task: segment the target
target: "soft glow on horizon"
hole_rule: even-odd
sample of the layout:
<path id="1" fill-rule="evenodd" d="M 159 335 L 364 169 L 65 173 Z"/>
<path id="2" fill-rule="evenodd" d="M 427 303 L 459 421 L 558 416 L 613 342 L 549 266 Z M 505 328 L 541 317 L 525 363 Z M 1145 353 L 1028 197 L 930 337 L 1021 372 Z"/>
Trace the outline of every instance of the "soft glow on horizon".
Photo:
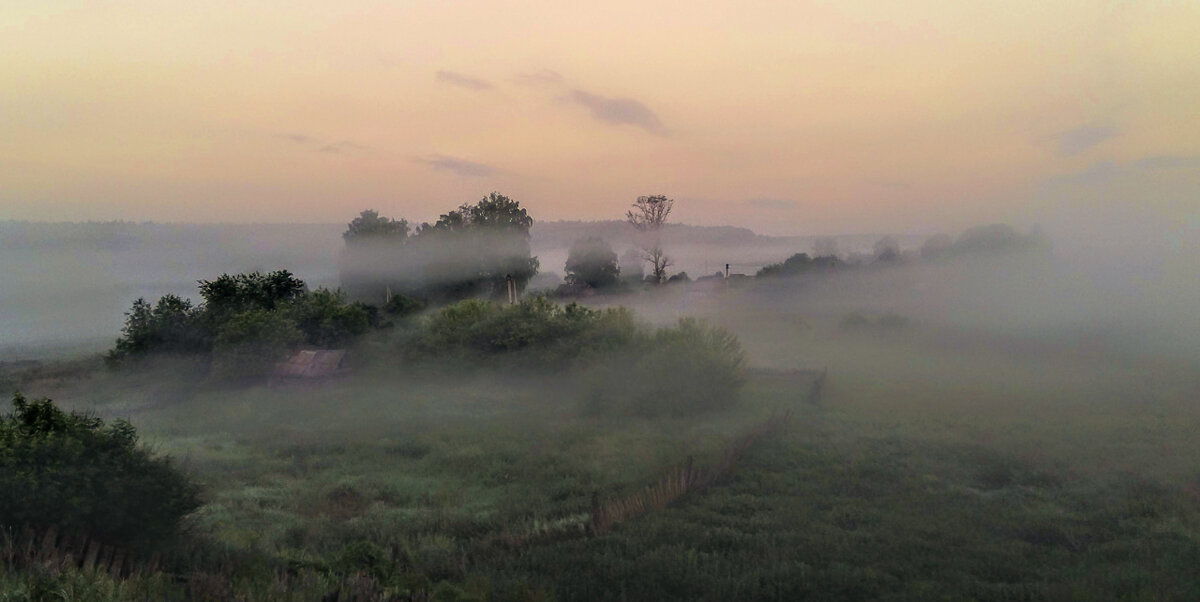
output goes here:
<path id="1" fill-rule="evenodd" d="M 1200 121 L 1193 116 L 1200 103 L 1200 3 L 1177 1 L 936 2 L 656 3 L 617 1 L 591 6 L 529 2 L 82 2 L 15 0 L 0 6 L 0 219 L 340 222 L 368 206 L 419 221 L 497 189 L 522 202 L 537 219 L 617 219 L 637 194 L 664 193 L 679 200 L 676 217 L 686 223 L 742 225 L 772 234 L 951 228 L 989 220 L 1029 224 L 1070 212 L 1137 206 L 1170 223 L 1200 211 Z"/>

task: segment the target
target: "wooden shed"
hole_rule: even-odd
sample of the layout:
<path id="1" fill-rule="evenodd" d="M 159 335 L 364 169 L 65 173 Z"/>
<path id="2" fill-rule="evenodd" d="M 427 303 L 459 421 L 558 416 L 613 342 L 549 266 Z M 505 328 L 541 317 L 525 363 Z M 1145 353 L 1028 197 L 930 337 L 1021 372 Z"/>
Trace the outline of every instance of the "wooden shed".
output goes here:
<path id="1" fill-rule="evenodd" d="M 334 376 L 344 372 L 343 362 L 345 357 L 345 350 L 299 350 L 278 366 L 275 375 L 280 377 L 299 378 L 316 378 Z"/>

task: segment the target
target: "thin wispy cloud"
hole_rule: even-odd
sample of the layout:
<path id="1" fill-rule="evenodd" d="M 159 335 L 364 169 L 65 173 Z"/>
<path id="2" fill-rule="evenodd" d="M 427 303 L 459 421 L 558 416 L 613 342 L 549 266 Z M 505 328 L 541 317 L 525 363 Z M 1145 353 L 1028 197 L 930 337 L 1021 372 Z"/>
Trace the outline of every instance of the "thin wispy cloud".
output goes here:
<path id="1" fill-rule="evenodd" d="M 515 74 L 512 78 L 513 83 L 524 86 L 541 86 L 556 85 L 561 83 L 565 80 L 560 73 L 547 69 L 543 69 L 538 71 Z"/>
<path id="2" fill-rule="evenodd" d="M 495 169 L 488 165 L 459 158 L 442 155 L 434 155 L 416 159 L 418 163 L 426 164 L 436 171 L 443 171 L 466 177 L 484 177 L 495 173 Z"/>
<path id="3" fill-rule="evenodd" d="M 1058 141 L 1060 155 L 1067 157 L 1074 156 L 1115 137 L 1120 134 L 1119 130 L 1111 125 L 1097 124 L 1083 126 L 1057 134 L 1053 138 Z"/>
<path id="4" fill-rule="evenodd" d="M 314 141 L 312 137 L 302 134 L 290 133 L 278 134 L 282 138 L 289 140 L 298 144 L 305 144 Z"/>
<path id="5" fill-rule="evenodd" d="M 1127 162 L 1099 161 L 1082 170 L 1048 177 L 1043 181 L 1044 185 L 1056 186 L 1065 184 L 1082 185 L 1107 184 L 1117 178 L 1163 169 L 1191 169 L 1200 168 L 1200 155 L 1156 155 Z"/>
<path id="6" fill-rule="evenodd" d="M 442 70 L 436 73 L 436 78 L 439 82 L 476 91 L 482 91 L 489 90 L 493 87 L 491 83 L 483 80 L 471 77 L 455 72 Z"/>
<path id="7" fill-rule="evenodd" d="M 631 125 L 642 129 L 649 133 L 665 137 L 669 132 L 656 113 L 637 100 L 626 98 L 610 98 L 587 92 L 583 90 L 575 89 L 571 93 L 567 100 L 585 107 L 589 110 L 594 118 L 605 123 L 616 125 Z"/>
<path id="8" fill-rule="evenodd" d="M 322 153 L 335 154 L 353 151 L 370 151 L 371 147 L 348 140 L 334 141 L 326 140 L 302 133 L 280 133 L 279 137 L 300 146 Z"/>
<path id="9" fill-rule="evenodd" d="M 366 151 L 371 149 L 367 146 L 344 140 L 339 142 L 322 144 L 318 150 L 325 153 L 341 153 L 351 151 Z"/>

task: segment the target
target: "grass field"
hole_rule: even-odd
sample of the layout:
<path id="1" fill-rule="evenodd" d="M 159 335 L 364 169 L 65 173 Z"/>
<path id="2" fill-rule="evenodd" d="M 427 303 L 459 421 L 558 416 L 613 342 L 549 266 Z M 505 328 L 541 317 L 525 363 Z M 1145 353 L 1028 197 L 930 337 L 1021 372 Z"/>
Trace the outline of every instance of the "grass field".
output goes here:
<path id="1" fill-rule="evenodd" d="M 574 375 L 374 364 L 338 381 L 234 389 L 147 376 L 132 379 L 98 370 L 62 371 L 19 383 L 32 395 L 48 394 L 68 406 L 131 418 L 151 445 L 174 456 L 204 485 L 206 505 L 191 519 L 195 576 L 150 575 L 119 583 L 99 576 L 61 574 L 46 583 L 77 585 L 82 600 L 198 597 L 303 600 L 340 590 L 344 599 L 433 598 L 439 599 L 1200 600 L 1200 451 L 1193 439 L 1200 426 L 1200 379 L 1188 363 L 1071 346 L 972 336 L 917 325 L 902 333 L 843 335 L 795 320 L 777 337 L 754 336 L 777 317 L 727 317 L 759 366 L 827 365 L 831 376 L 819 406 L 807 403 L 809 380 L 752 369 L 736 409 L 688 418 L 595 417 L 582 413 Z M 583 532 L 594 495 L 606 500 L 638 491 L 691 455 L 701 463 L 717 457 L 726 442 L 783 407 L 795 411 L 789 427 L 760 441 L 731 476 L 715 487 L 598 535 Z M 0 581 L 16 600 L 41 581 L 10 571 Z M 514 547 L 506 536 L 533 532 L 551 534 Z"/>

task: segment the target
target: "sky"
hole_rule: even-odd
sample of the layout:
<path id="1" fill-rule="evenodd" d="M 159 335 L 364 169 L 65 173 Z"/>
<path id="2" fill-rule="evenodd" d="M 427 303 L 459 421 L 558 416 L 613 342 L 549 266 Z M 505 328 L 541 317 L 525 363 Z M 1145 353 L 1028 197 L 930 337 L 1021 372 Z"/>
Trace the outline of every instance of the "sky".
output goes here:
<path id="1" fill-rule="evenodd" d="M 1178 241 L 1200 233 L 1200 6 L 1193 0 L 838 1 L 608 2 L 277 0 L 231 2 L 4 0 L 0 4 L 0 219 L 225 222 L 346 222 L 365 207 L 418 222 L 496 190 L 519 200 L 537 220 L 619 219 L 637 195 L 665 194 L 676 199 L 675 221 L 744 226 L 768 234 L 954 231 L 973 224 L 996 222 L 1110 234 L 1133 223 L 1151 235 Z"/>

